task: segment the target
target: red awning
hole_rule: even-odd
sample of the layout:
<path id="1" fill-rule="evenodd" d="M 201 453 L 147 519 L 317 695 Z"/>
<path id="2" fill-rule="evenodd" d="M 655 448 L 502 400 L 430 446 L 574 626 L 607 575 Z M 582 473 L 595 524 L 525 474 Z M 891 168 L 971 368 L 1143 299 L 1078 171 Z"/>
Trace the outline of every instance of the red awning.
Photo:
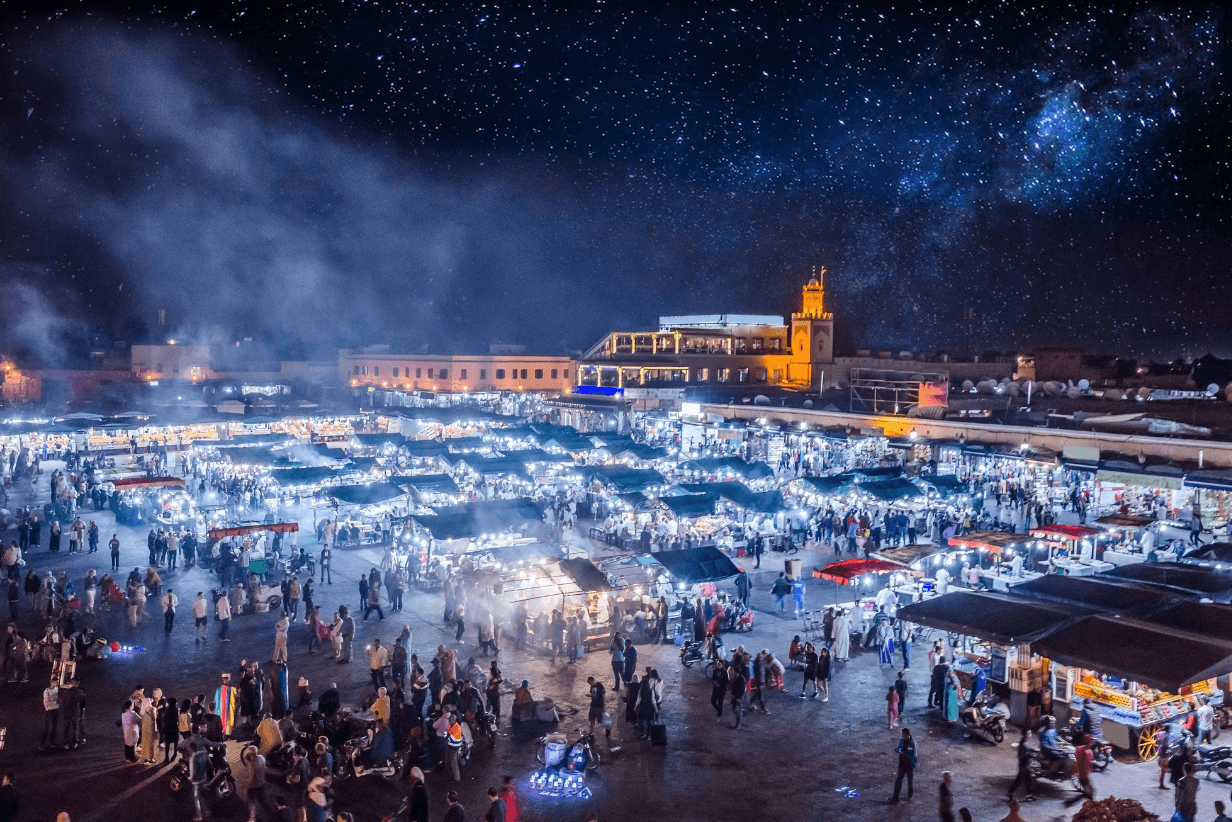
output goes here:
<path id="1" fill-rule="evenodd" d="M 1031 532 L 1032 536 L 1044 539 L 1054 539 L 1077 540 L 1097 535 L 1101 533 L 1099 529 L 1081 526 L 1071 525 L 1052 524 L 1034 528 Z"/>
<path id="2" fill-rule="evenodd" d="M 1028 536 L 996 532 L 972 532 L 959 536 L 950 537 L 948 541 L 949 546 L 974 550 L 984 550 L 998 554 L 1009 548 L 1029 540 Z"/>
<path id="3" fill-rule="evenodd" d="M 836 562 L 819 569 L 814 566 L 813 577 L 831 581 L 844 585 L 850 585 L 861 576 L 868 574 L 897 573 L 908 573 L 916 575 L 922 575 L 917 571 L 893 562 L 872 558 L 855 558 Z"/>
<path id="4" fill-rule="evenodd" d="M 165 487 L 183 487 L 185 483 L 184 479 L 173 477 L 130 477 L 113 480 L 112 483 L 117 490 L 140 488 Z"/>
<path id="5" fill-rule="evenodd" d="M 208 536 L 211 540 L 250 534 L 262 531 L 282 532 L 282 533 L 298 531 L 300 526 L 295 522 L 282 522 L 278 523 L 268 523 L 218 528 L 213 528 L 208 531 Z"/>

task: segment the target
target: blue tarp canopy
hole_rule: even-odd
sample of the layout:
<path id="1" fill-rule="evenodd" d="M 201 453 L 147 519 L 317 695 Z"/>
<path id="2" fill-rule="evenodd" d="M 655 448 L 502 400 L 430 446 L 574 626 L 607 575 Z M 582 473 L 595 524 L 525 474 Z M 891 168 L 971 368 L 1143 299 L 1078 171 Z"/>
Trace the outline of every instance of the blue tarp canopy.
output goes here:
<path id="1" fill-rule="evenodd" d="M 619 444 L 612 446 L 605 446 L 614 457 L 619 458 L 630 456 L 636 459 L 647 461 L 664 458 L 668 455 L 667 449 L 642 444 L 633 443 L 629 444 Z"/>
<path id="2" fill-rule="evenodd" d="M 658 501 L 678 517 L 692 518 L 714 514 L 715 494 L 704 493 L 679 496 L 663 497 Z"/>
<path id="3" fill-rule="evenodd" d="M 884 501 L 918 498 L 924 495 L 911 481 L 901 478 L 894 478 L 876 482 L 868 481 L 860 483 L 857 487 L 860 491 L 868 493 Z"/>
<path id="4" fill-rule="evenodd" d="M 689 584 L 722 580 L 738 574 L 740 570 L 727 555 L 713 547 L 697 548 L 653 553 L 651 556 L 667 569 L 670 574 L 679 581 Z"/>
<path id="5" fill-rule="evenodd" d="M 229 448 L 221 448 L 222 453 L 229 459 L 232 464 L 239 465 L 274 466 L 287 467 L 291 466 L 291 461 L 284 452 L 262 447 L 240 446 Z"/>
<path id="6" fill-rule="evenodd" d="M 402 447 L 413 457 L 420 458 L 437 457 L 448 453 L 449 449 L 444 442 L 436 440 L 408 440 L 403 443 Z"/>
<path id="7" fill-rule="evenodd" d="M 666 480 L 659 472 L 652 469 L 633 469 L 622 466 L 592 466 L 586 469 L 588 478 L 596 478 L 624 493 L 666 484 Z"/>
<path id="8" fill-rule="evenodd" d="M 407 492 L 390 482 L 381 482 L 371 484 L 338 486 L 330 489 L 329 494 L 341 503 L 360 505 L 372 505 L 391 500 L 403 496 Z"/>
<path id="9" fill-rule="evenodd" d="M 526 477 L 530 477 L 526 465 L 523 461 L 507 457 L 484 457 L 477 454 L 466 454 L 460 461 L 464 463 L 478 473 L 486 476 L 512 474 Z"/>
<path id="10" fill-rule="evenodd" d="M 498 533 L 512 527 L 523 525 L 530 521 L 542 521 L 542 508 L 528 497 L 508 500 L 475 501 L 460 505 L 440 508 L 432 515 L 412 515 L 413 519 L 432 533 L 436 539 L 474 538 L 486 534 Z"/>
<path id="11" fill-rule="evenodd" d="M 409 488 L 418 493 L 456 493 L 458 488 L 453 478 L 446 474 L 432 474 L 404 475 L 391 477 L 390 481 L 401 488 Z"/>
<path id="12" fill-rule="evenodd" d="M 396 446 L 401 446 L 405 441 L 402 433 L 358 433 L 353 435 L 353 439 L 362 445 L 371 447 L 380 446 L 388 444 Z"/>
<path id="13" fill-rule="evenodd" d="M 1232 491 L 1232 471 L 1194 471 L 1185 476 L 1184 483 L 1186 487 L 1228 491 Z"/>
<path id="14" fill-rule="evenodd" d="M 307 485 L 320 483 L 333 477 L 339 473 L 339 469 L 328 466 L 304 466 L 300 467 L 273 468 L 267 471 L 266 475 L 280 486 L 286 487 Z"/>

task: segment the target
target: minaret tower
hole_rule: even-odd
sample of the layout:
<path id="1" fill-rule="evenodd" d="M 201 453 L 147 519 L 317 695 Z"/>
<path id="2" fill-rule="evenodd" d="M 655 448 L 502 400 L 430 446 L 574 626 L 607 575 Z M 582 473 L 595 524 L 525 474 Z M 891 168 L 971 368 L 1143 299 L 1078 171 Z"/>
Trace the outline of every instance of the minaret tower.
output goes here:
<path id="1" fill-rule="evenodd" d="M 833 363 L 833 315 L 825 311 L 824 298 L 824 282 L 825 268 L 814 269 L 814 276 L 802 289 L 802 311 L 792 314 L 790 375 L 792 382 L 806 385 L 811 388 L 817 386 L 824 369 L 821 365 Z"/>

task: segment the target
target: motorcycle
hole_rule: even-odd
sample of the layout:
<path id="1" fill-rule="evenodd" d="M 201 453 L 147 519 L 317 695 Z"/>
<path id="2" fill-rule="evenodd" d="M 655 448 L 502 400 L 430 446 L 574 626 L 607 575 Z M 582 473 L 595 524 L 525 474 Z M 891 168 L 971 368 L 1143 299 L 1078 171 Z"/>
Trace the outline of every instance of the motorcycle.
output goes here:
<path id="1" fill-rule="evenodd" d="M 705 660 L 704 645 L 703 641 L 686 641 L 681 647 L 680 655 L 682 665 L 687 668 L 691 668 L 694 664 Z"/>
<path id="2" fill-rule="evenodd" d="M 285 575 L 289 576 L 302 573 L 310 577 L 315 576 L 316 567 L 315 562 L 311 555 L 303 555 L 302 558 L 297 556 L 284 561 L 283 566 Z"/>
<path id="3" fill-rule="evenodd" d="M 371 762 L 372 739 L 366 735 L 344 743 L 340 751 L 340 764 L 337 770 L 337 779 L 356 778 L 375 774 L 392 783 L 398 783 L 402 778 L 407 765 L 404 752 L 396 751 L 382 762 Z"/>
<path id="4" fill-rule="evenodd" d="M 539 739 L 536 751 L 536 757 L 539 762 L 549 768 L 581 772 L 594 770 L 599 766 L 601 757 L 596 745 L 594 735 L 579 728 L 577 740 L 570 745 L 566 734 L 559 732 L 550 733 Z"/>
<path id="5" fill-rule="evenodd" d="M 490 746 L 494 746 L 496 741 L 496 716 L 485 711 L 481 713 L 474 713 L 461 724 L 468 727 L 472 739 L 482 737 L 486 738 Z M 464 747 L 465 745 L 465 732 L 464 734 Z"/>
<path id="6" fill-rule="evenodd" d="M 215 796 L 219 800 L 224 800 L 234 795 L 236 791 L 236 784 L 229 764 L 226 759 L 226 750 L 224 745 L 211 746 L 209 752 L 214 774 L 202 789 L 202 794 Z M 176 793 L 192 786 L 189 770 L 189 760 L 182 756 L 173 768 L 169 783 L 170 789 Z"/>
<path id="7" fill-rule="evenodd" d="M 1227 745 L 1199 744 L 1189 749 L 1196 755 L 1193 764 L 1194 774 L 1205 773 L 1208 777 L 1213 770 L 1223 782 L 1232 782 L 1232 746 Z"/>
<path id="8" fill-rule="evenodd" d="M 1059 756 L 1050 757 L 1042 750 L 1032 750 L 1029 766 L 1033 779 L 1045 779 L 1058 782 L 1069 782 L 1075 790 L 1082 791 L 1081 785 L 1078 783 L 1074 753 L 1074 747 L 1060 741 L 1056 749 Z"/>
<path id="9" fill-rule="evenodd" d="M 1103 772 L 1114 760 L 1112 744 L 1101 736 L 1095 739 L 1092 745 L 1092 767 L 1099 772 Z M 1071 722 L 1062 733 L 1063 738 L 1075 745 L 1081 743 L 1085 734 L 1077 727 L 1076 723 Z"/>
<path id="10" fill-rule="evenodd" d="M 995 697 L 990 697 L 983 691 L 976 699 L 973 705 L 964 708 L 960 714 L 960 720 L 965 727 L 984 738 L 998 744 L 1004 741 L 1008 711 Z"/>

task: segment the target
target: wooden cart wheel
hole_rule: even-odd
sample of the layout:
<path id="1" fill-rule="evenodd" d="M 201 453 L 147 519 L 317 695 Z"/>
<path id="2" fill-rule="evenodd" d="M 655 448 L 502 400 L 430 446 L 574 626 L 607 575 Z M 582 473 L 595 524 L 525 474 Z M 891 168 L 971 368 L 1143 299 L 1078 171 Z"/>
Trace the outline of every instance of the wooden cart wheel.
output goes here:
<path id="1" fill-rule="evenodd" d="M 1137 744 L 1137 753 L 1141 760 L 1146 761 L 1150 761 L 1156 759 L 1160 753 L 1159 746 L 1155 736 L 1160 727 L 1156 724 L 1152 724 L 1141 728 L 1138 733 Z"/>

